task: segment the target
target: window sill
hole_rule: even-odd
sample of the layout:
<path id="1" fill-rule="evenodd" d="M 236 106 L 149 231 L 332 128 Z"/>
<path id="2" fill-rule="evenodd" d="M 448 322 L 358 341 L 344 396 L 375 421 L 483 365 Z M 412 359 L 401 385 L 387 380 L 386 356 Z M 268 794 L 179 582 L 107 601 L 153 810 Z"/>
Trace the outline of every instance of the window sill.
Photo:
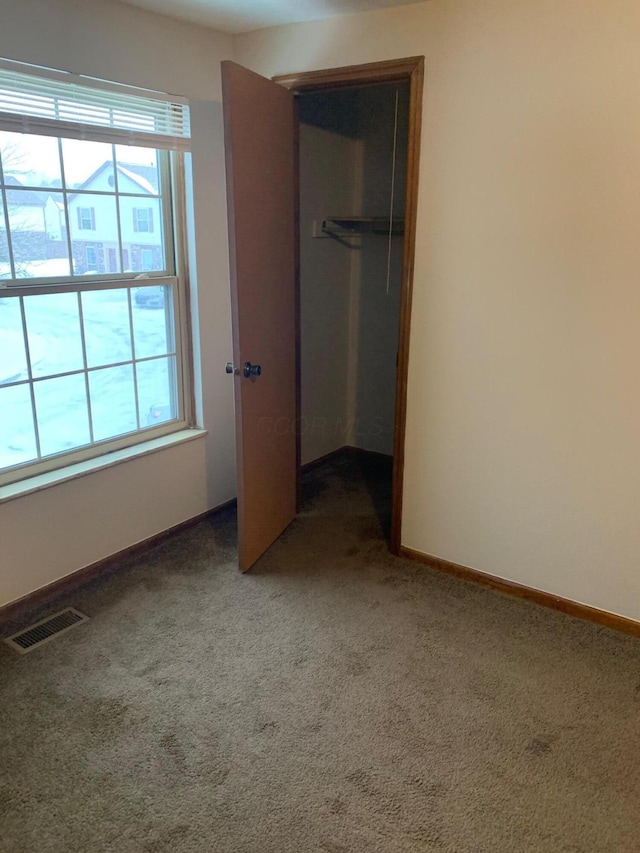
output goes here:
<path id="1" fill-rule="evenodd" d="M 35 493 L 74 479 L 89 475 L 101 470 L 113 467 L 128 461 L 160 451 L 179 444 L 205 437 L 208 434 L 206 430 L 196 428 L 186 429 L 127 448 L 111 452 L 99 457 L 70 465 L 60 469 L 42 474 L 14 483 L 0 487 L 0 504 Z"/>

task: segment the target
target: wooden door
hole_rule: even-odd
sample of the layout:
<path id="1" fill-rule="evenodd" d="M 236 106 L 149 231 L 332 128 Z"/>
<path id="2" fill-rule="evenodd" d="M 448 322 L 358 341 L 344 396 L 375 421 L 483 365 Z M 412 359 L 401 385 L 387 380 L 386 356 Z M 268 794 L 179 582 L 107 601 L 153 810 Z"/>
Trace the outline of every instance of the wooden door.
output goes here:
<path id="1" fill-rule="evenodd" d="M 238 487 L 239 569 L 246 571 L 290 523 L 296 513 L 297 463 L 296 440 L 296 398 L 295 189 L 294 100 L 292 92 L 228 60 L 222 63 L 231 278 Z M 259 365 L 261 373 L 245 376 L 245 364 Z"/>

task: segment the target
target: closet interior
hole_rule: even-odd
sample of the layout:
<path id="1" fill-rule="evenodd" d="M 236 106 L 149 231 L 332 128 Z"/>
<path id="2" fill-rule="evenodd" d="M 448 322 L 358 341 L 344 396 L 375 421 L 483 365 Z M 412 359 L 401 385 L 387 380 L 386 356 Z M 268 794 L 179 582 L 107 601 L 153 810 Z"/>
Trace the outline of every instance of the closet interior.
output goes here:
<path id="1" fill-rule="evenodd" d="M 408 126 L 408 82 L 351 87 L 303 94 L 298 96 L 300 189 L 300 335 L 301 364 L 301 461 L 304 465 L 343 447 L 354 447 L 371 453 L 359 455 L 364 468 L 375 469 L 378 495 L 385 517 L 390 507 L 400 300 L 402 281 Z"/>

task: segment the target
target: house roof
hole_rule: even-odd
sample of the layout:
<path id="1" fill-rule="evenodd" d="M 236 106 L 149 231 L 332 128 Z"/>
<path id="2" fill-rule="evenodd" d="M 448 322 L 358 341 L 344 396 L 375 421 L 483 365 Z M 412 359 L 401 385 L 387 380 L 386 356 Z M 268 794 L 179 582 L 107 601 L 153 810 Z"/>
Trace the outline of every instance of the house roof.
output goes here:
<path id="1" fill-rule="evenodd" d="M 155 196 L 158 192 L 158 176 L 157 167 L 131 163 L 127 163 L 117 162 L 117 171 L 139 186 L 143 192 Z M 109 160 L 100 165 L 82 184 L 75 188 L 74 192 L 69 194 L 70 199 L 80 192 L 89 189 L 91 185 L 104 171 L 113 167 L 113 161 Z"/>
<path id="2" fill-rule="evenodd" d="M 159 186 L 158 183 L 158 170 L 156 166 L 122 162 L 118 164 L 121 171 L 125 172 L 130 178 L 149 187 L 151 192 L 157 195 Z"/>
<path id="3" fill-rule="evenodd" d="M 6 193 L 7 203 L 10 206 L 23 206 L 44 207 L 50 194 L 45 190 L 41 191 L 33 190 L 15 190 L 7 189 Z M 23 184 L 13 175 L 7 175 L 4 180 L 5 187 L 11 187 L 22 188 Z"/>
<path id="4" fill-rule="evenodd" d="M 6 195 L 8 205 L 15 206 L 45 207 L 50 194 L 46 189 L 38 190 L 30 189 L 26 190 L 18 189 L 24 186 L 19 179 L 12 175 L 5 175 L 4 184 L 7 188 Z M 158 195 L 158 170 L 155 166 L 132 163 L 119 163 L 117 165 L 118 172 L 137 185 L 143 193 L 151 195 Z M 73 199 L 79 192 L 90 187 L 91 183 L 103 172 L 108 168 L 112 167 L 112 161 L 104 161 L 73 193 L 69 193 L 69 199 Z M 16 190 L 9 189 L 14 186 Z"/>

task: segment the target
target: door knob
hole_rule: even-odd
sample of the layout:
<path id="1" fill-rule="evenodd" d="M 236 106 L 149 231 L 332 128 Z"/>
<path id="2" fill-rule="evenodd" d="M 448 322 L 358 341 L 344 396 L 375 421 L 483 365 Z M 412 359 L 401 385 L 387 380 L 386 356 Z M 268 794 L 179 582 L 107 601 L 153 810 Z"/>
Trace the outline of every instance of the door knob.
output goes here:
<path id="1" fill-rule="evenodd" d="M 243 372 L 244 376 L 248 378 L 252 376 L 261 376 L 261 365 L 252 365 L 250 361 L 246 361 L 243 367 Z"/>
<path id="2" fill-rule="evenodd" d="M 227 362 L 225 368 L 225 372 L 228 374 L 234 374 L 238 375 L 240 372 L 239 368 L 234 368 L 234 367 L 233 363 L 229 362 Z"/>

